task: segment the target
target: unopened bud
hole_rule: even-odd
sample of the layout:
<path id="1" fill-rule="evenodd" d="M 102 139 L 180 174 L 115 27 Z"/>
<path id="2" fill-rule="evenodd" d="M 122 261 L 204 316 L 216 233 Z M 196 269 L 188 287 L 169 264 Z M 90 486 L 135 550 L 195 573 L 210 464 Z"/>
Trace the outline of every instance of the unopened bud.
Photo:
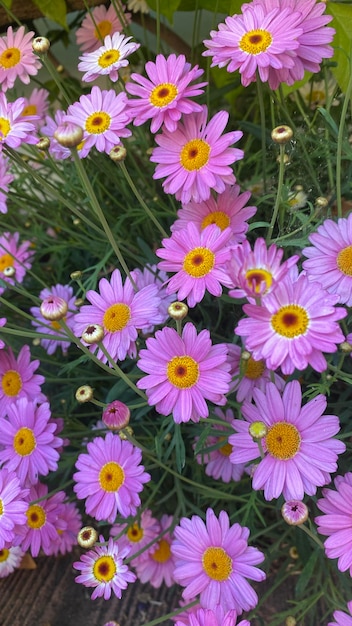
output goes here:
<path id="1" fill-rule="evenodd" d="M 74 305 L 78 308 L 82 306 L 84 304 L 85 300 L 81 298 L 77 298 L 74 303 Z"/>
<path id="2" fill-rule="evenodd" d="M 281 513 L 283 518 L 287 524 L 292 525 L 298 525 L 302 524 L 307 521 L 308 517 L 308 509 L 305 503 L 299 500 L 291 500 L 284 503 L 281 508 Z"/>
<path id="3" fill-rule="evenodd" d="M 77 536 L 77 541 L 80 546 L 84 548 L 91 548 L 96 542 L 98 538 L 98 534 L 96 530 L 92 527 L 88 526 L 82 528 L 79 532 Z"/>
<path id="4" fill-rule="evenodd" d="M 45 136 L 44 136 L 40 138 L 37 143 L 36 146 L 39 150 L 47 151 L 49 149 L 50 145 L 50 141 L 49 137 Z"/>
<path id="5" fill-rule="evenodd" d="M 103 412 L 102 419 L 103 423 L 111 430 L 118 430 L 118 431 L 127 427 L 129 423 L 130 417 L 130 410 L 127 405 L 117 399 L 107 406 Z"/>
<path id="6" fill-rule="evenodd" d="M 42 302 L 40 306 L 40 312 L 44 319 L 52 321 L 57 321 L 63 319 L 66 315 L 68 310 L 68 306 L 67 301 L 60 297 L 52 294 L 45 298 Z"/>
<path id="7" fill-rule="evenodd" d="M 318 208 L 323 209 L 327 207 L 329 203 L 328 199 L 326 197 L 320 196 L 316 198 L 315 202 L 315 206 Z"/>
<path id="8" fill-rule="evenodd" d="M 90 386 L 86 385 L 79 387 L 76 391 L 75 395 L 76 399 L 79 403 L 83 403 L 90 402 L 93 398 L 93 390 Z"/>
<path id="9" fill-rule="evenodd" d="M 45 37 L 40 36 L 35 38 L 34 38 L 32 42 L 32 48 L 35 53 L 39 54 L 43 54 L 47 53 L 50 47 L 50 41 Z"/>
<path id="10" fill-rule="evenodd" d="M 284 144 L 291 140 L 293 136 L 293 132 L 291 128 L 289 126 L 285 125 L 281 125 L 274 128 L 271 133 L 271 137 L 274 142 L 280 144 Z"/>
<path id="11" fill-rule="evenodd" d="M 70 275 L 70 278 L 73 280 L 79 280 L 82 276 L 82 272 L 79 270 L 75 270 L 77 271 L 73 271 Z"/>
<path id="12" fill-rule="evenodd" d="M 297 622 L 294 616 L 288 616 L 285 621 L 285 626 L 296 626 Z"/>
<path id="13" fill-rule="evenodd" d="M 172 303 L 171 303 L 168 308 L 168 312 L 169 316 L 175 320 L 182 320 L 187 316 L 188 312 L 188 307 L 185 303 L 177 301 Z"/>
<path id="14" fill-rule="evenodd" d="M 9 266 L 5 268 L 4 268 L 3 272 L 4 276 L 9 278 L 14 276 L 16 272 L 15 268 L 13 266 Z"/>
<path id="15" fill-rule="evenodd" d="M 352 352 L 352 344 L 347 341 L 343 341 L 339 346 L 340 350 L 343 352 L 348 353 Z"/>
<path id="16" fill-rule="evenodd" d="M 71 148 L 78 146 L 82 142 L 83 136 L 83 129 L 78 125 L 68 121 L 64 121 L 60 124 L 59 124 L 54 133 L 54 137 L 58 142 L 58 143 L 64 147 Z"/>
<path id="17" fill-rule="evenodd" d="M 120 439 L 125 440 L 129 437 L 133 436 L 134 433 L 132 428 L 130 426 L 126 426 L 124 429 L 119 432 L 119 435 Z"/>
<path id="18" fill-rule="evenodd" d="M 104 331 L 103 327 L 98 324 L 89 324 L 85 329 L 81 337 L 84 342 L 90 345 L 96 343 L 100 341 L 104 338 Z"/>
<path id="19" fill-rule="evenodd" d="M 259 421 L 255 421 L 250 424 L 249 428 L 249 432 L 253 439 L 256 440 L 260 440 L 264 438 L 267 434 L 268 430 L 266 424 L 263 422 Z"/>
<path id="20" fill-rule="evenodd" d="M 109 155 L 110 159 L 114 162 L 120 162 L 125 160 L 127 153 L 127 151 L 125 147 L 121 144 L 115 146 L 110 150 Z"/>

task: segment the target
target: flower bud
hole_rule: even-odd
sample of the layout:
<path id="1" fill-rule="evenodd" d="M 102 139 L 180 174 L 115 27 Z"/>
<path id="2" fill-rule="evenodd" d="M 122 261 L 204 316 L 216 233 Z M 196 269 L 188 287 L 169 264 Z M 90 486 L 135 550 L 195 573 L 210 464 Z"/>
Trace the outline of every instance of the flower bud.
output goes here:
<path id="1" fill-rule="evenodd" d="M 59 124 L 54 133 L 54 137 L 58 142 L 58 143 L 64 147 L 71 148 L 78 146 L 82 142 L 83 136 L 83 130 L 80 126 L 68 121 L 64 121 L 60 124 Z"/>
<path id="2" fill-rule="evenodd" d="M 352 352 L 352 344 L 346 341 L 343 341 L 339 346 L 340 350 L 343 352 L 348 353 Z"/>
<path id="3" fill-rule="evenodd" d="M 90 386 L 86 385 L 82 386 L 80 386 L 76 391 L 75 395 L 76 399 L 79 403 L 85 403 L 91 401 L 93 398 L 93 390 Z"/>
<path id="4" fill-rule="evenodd" d="M 326 197 L 320 196 L 316 198 L 315 202 L 315 206 L 320 209 L 323 209 L 327 207 L 329 203 L 328 199 Z"/>
<path id="5" fill-rule="evenodd" d="M 107 406 L 103 412 L 102 419 L 103 423 L 111 430 L 120 430 L 124 428 L 129 424 L 130 416 L 130 411 L 127 405 L 117 399 Z"/>
<path id="6" fill-rule="evenodd" d="M 133 436 L 134 433 L 132 428 L 130 426 L 126 426 L 124 429 L 119 432 L 119 435 L 120 439 L 124 440 L 128 439 L 129 436 Z"/>
<path id="7" fill-rule="evenodd" d="M 125 147 L 121 144 L 115 146 L 110 150 L 109 155 L 110 159 L 114 162 L 120 162 L 125 160 L 127 153 L 127 151 Z"/>
<path id="8" fill-rule="evenodd" d="M 250 424 L 249 428 L 249 432 L 253 439 L 256 440 L 260 440 L 264 438 L 267 434 L 267 427 L 264 422 L 259 421 L 255 421 Z"/>
<path id="9" fill-rule="evenodd" d="M 77 298 L 74 303 L 74 304 L 77 308 L 81 307 L 84 303 L 85 302 L 84 299 L 80 298 Z"/>
<path id="10" fill-rule="evenodd" d="M 16 272 L 15 268 L 13 266 L 9 266 L 5 268 L 4 268 L 3 272 L 4 276 L 9 278 L 14 276 Z"/>
<path id="11" fill-rule="evenodd" d="M 32 42 L 32 48 L 35 53 L 39 54 L 43 54 L 47 53 L 50 47 L 50 41 L 45 37 L 40 36 L 35 38 L 34 38 Z"/>
<path id="12" fill-rule="evenodd" d="M 79 280 L 82 276 L 82 272 L 79 270 L 75 270 L 77 271 L 73 271 L 70 275 L 70 278 L 73 280 Z"/>
<path id="13" fill-rule="evenodd" d="M 77 541 L 80 546 L 84 548 L 91 548 L 96 542 L 98 538 L 98 534 L 96 530 L 92 527 L 91 526 L 87 526 L 82 528 L 79 532 L 77 536 Z"/>
<path id="14" fill-rule="evenodd" d="M 302 524 L 307 521 L 308 517 L 308 509 L 305 503 L 299 500 L 291 500 L 284 503 L 281 508 L 281 513 L 283 518 L 287 524 L 292 525 L 298 525 Z"/>
<path id="15" fill-rule="evenodd" d="M 36 146 L 39 150 L 41 150 L 45 151 L 49 149 L 50 145 L 50 141 L 49 137 L 45 136 L 44 136 L 40 138 L 37 143 Z"/>
<path id="16" fill-rule="evenodd" d="M 292 130 L 289 126 L 285 125 L 281 125 L 274 128 L 271 133 L 271 137 L 274 142 L 280 144 L 284 144 L 288 142 L 292 139 L 293 135 L 293 131 Z"/>
<path id="17" fill-rule="evenodd" d="M 288 616 L 285 621 L 285 626 L 296 626 L 297 622 L 294 616 Z"/>
<path id="18" fill-rule="evenodd" d="M 40 306 L 40 312 L 44 319 L 52 321 L 57 321 L 62 319 L 66 316 L 68 309 L 68 305 L 66 301 L 62 298 L 58 296 L 51 294 L 45 298 L 42 302 Z"/>
<path id="19" fill-rule="evenodd" d="M 177 301 L 172 303 L 171 303 L 168 308 L 168 313 L 170 317 L 177 321 L 178 320 L 182 320 L 187 316 L 188 312 L 188 307 L 185 303 Z"/>
<path id="20" fill-rule="evenodd" d="M 100 341 L 104 338 L 104 331 L 103 327 L 98 324 L 89 324 L 85 329 L 81 337 L 84 342 L 90 345 L 96 343 Z"/>

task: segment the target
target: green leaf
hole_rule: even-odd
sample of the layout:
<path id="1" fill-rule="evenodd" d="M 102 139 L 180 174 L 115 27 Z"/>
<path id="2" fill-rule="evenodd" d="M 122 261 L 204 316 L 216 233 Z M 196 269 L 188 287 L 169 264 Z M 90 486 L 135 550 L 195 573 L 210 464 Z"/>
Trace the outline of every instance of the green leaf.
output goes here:
<path id="1" fill-rule="evenodd" d="M 313 575 L 318 556 L 319 555 L 318 551 L 314 551 L 309 558 L 304 567 L 301 573 L 298 581 L 296 585 L 296 595 L 299 599 L 307 589 L 309 587 L 309 583 Z"/>
<path id="2" fill-rule="evenodd" d="M 67 9 L 65 0 L 32 0 L 33 4 L 41 11 L 44 16 L 54 21 L 59 24 L 68 31 L 67 21 L 66 20 Z"/>
<path id="3" fill-rule="evenodd" d="M 173 20 L 173 15 L 176 10 L 178 10 L 181 0 L 159 0 L 159 7 L 160 13 L 166 17 L 172 26 Z M 155 11 L 157 10 L 157 4 L 156 0 L 148 0 L 148 6 Z M 193 10 L 194 8 L 194 1 L 193 3 Z"/>
<path id="4" fill-rule="evenodd" d="M 350 6 L 340 3 L 327 2 L 327 12 L 333 16 L 333 21 L 328 25 L 334 27 L 336 31 L 333 43 L 335 52 L 331 61 L 337 66 L 332 66 L 331 70 L 335 77 L 342 91 L 346 91 L 350 75 L 352 58 L 351 54 L 352 40 L 352 10 Z"/>

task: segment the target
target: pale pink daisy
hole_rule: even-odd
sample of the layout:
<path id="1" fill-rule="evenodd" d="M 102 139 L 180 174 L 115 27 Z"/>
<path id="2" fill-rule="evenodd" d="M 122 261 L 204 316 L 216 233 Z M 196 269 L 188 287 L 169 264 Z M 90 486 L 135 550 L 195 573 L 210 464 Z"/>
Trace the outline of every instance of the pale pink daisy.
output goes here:
<path id="1" fill-rule="evenodd" d="M 52 339 L 48 338 L 41 338 L 40 343 L 49 355 L 53 354 L 60 346 L 63 354 L 66 355 L 71 342 L 68 338 L 67 335 L 58 321 L 49 321 L 44 318 L 39 307 L 33 307 L 29 310 L 34 318 L 31 325 L 35 326 L 38 333 L 46 335 L 52 335 Z M 39 297 L 42 301 L 52 295 L 63 299 L 67 304 L 68 310 L 64 320 L 69 329 L 73 330 L 74 324 L 74 316 L 77 309 L 75 305 L 76 297 L 73 293 L 73 288 L 68 285 L 57 284 L 49 288 L 45 288 L 40 292 Z"/>
<path id="2" fill-rule="evenodd" d="M 67 502 L 65 492 L 61 491 L 55 495 L 60 496 L 61 504 L 58 497 L 57 498 L 58 502 L 57 519 L 55 523 L 55 526 L 57 530 L 57 538 L 46 551 L 46 555 L 52 555 L 65 554 L 72 551 L 72 548 L 77 545 L 77 536 L 82 527 L 82 518 L 80 513 L 74 502 Z M 59 519 L 59 524 L 56 523 Z"/>
<path id="3" fill-rule="evenodd" d="M 333 293 L 339 295 L 339 302 L 350 307 L 352 304 L 352 213 L 346 218 L 342 218 L 338 219 L 337 223 L 330 219 L 325 220 L 318 228 L 316 233 L 312 233 L 309 237 L 312 246 L 304 248 L 301 252 L 308 258 L 303 263 L 303 267 L 310 281 L 318 281 L 329 293 Z M 316 287 L 313 282 L 313 289 Z"/>
<path id="4" fill-rule="evenodd" d="M 0 280 L 13 285 L 16 283 L 21 283 L 25 277 L 26 271 L 30 269 L 33 256 L 34 256 L 34 250 L 28 250 L 32 245 L 30 241 L 24 241 L 19 244 L 19 240 L 20 234 L 17 232 L 13 233 L 5 232 L 0 238 Z M 9 276 L 3 272 L 8 268 L 13 268 L 15 275 Z M 5 291 L 5 287 L 0 284 L 0 295 Z"/>
<path id="5" fill-rule="evenodd" d="M 211 224 L 201 231 L 190 221 L 186 229 L 173 232 L 171 237 L 162 240 L 163 248 L 156 249 L 156 255 L 163 260 L 157 264 L 160 269 L 176 273 L 169 281 L 167 285 L 167 293 L 172 294 L 177 293 L 177 299 L 181 301 L 186 298 L 188 306 L 193 307 L 203 299 L 206 291 L 217 297 L 222 295 L 222 285 L 230 286 L 231 282 L 226 269 L 226 263 L 231 259 L 231 249 L 229 243 L 232 235 L 231 228 L 226 228 L 223 232 L 218 226 Z"/>
<path id="6" fill-rule="evenodd" d="M 284 252 L 283 248 L 277 248 L 276 244 L 271 244 L 268 249 L 264 239 L 260 237 L 256 239 L 252 250 L 248 240 L 245 241 L 235 249 L 228 265 L 228 273 L 234 288 L 229 291 L 229 295 L 235 298 L 248 298 L 249 302 L 254 302 L 256 298 L 265 296 L 274 290 L 276 286 L 288 272 L 291 267 L 296 264 L 299 259 L 299 255 L 294 255 L 285 261 L 281 263 Z"/>
<path id="7" fill-rule="evenodd" d="M 16 471 L 23 486 L 27 483 L 34 484 L 38 481 L 38 475 L 45 476 L 51 471 L 55 471 L 58 466 L 59 454 L 57 450 L 63 443 L 61 438 L 55 436 L 56 424 L 49 422 L 51 416 L 49 403 L 46 402 L 38 406 L 35 402 L 23 397 L 7 407 L 7 418 L 0 418 L 1 425 L 0 432 L 0 461 L 9 471 Z"/>
<path id="8" fill-rule="evenodd" d="M 85 73 L 81 79 L 85 82 L 91 82 L 104 75 L 108 75 L 112 82 L 116 82 L 119 77 L 118 70 L 129 65 L 127 58 L 139 48 L 140 44 L 130 41 L 133 37 L 127 37 L 117 32 L 113 34 L 105 36 L 104 44 L 95 50 L 84 54 L 80 58 L 80 62 L 78 65 L 78 70 Z"/>
<path id="9" fill-rule="evenodd" d="M 160 297 L 160 301 L 158 309 L 160 314 L 160 324 L 164 324 L 169 317 L 168 310 L 169 305 L 175 300 L 175 295 L 167 292 L 166 284 L 168 279 L 167 273 L 157 268 L 157 265 L 146 264 L 142 271 L 138 268 L 134 270 L 134 276 L 135 282 L 139 290 L 150 284 L 155 284 L 158 289 L 158 296 Z M 152 333 L 154 329 L 154 325 L 148 324 L 139 329 L 145 334 Z"/>
<path id="10" fill-rule="evenodd" d="M 179 621 L 177 616 L 175 626 L 250 626 L 250 622 L 247 620 L 242 620 L 237 623 L 237 615 L 234 609 L 225 612 L 222 606 L 219 604 L 211 609 L 206 609 L 200 608 L 195 611 L 190 612 L 187 620 Z"/>
<path id="11" fill-rule="evenodd" d="M 250 317 L 240 320 L 235 330 L 236 334 L 245 338 L 246 349 L 251 352 L 254 360 L 264 359 L 268 368 L 274 370 L 281 366 L 282 374 L 292 374 L 295 368 L 303 371 L 309 365 L 317 372 L 323 372 L 328 365 L 322 352 L 331 353 L 336 352 L 337 345 L 345 340 L 337 321 L 346 317 L 347 312 L 344 308 L 333 306 L 339 301 L 339 296 L 326 292 L 317 281 L 313 290 L 307 277 L 302 272 L 296 280 L 287 274 L 271 293 L 265 296 L 261 305 L 247 304 L 243 306 L 243 310 Z"/>
<path id="12" fill-rule="evenodd" d="M 235 419 L 231 424 L 236 433 L 229 436 L 229 442 L 234 448 L 229 460 L 235 463 L 247 463 L 258 459 L 260 455 L 258 446 L 251 434 L 250 427 L 253 422 L 258 422 L 263 425 L 265 436 L 261 441 L 264 457 L 257 462 L 252 482 L 253 489 L 258 490 L 264 489 L 264 496 L 266 500 L 277 498 L 282 494 L 286 500 L 302 500 L 305 494 L 314 496 L 317 488 L 325 485 L 331 481 L 331 473 L 336 472 L 338 455 L 343 453 L 346 448 L 344 443 L 334 438 L 340 429 L 339 417 L 332 415 L 322 415 L 327 405 L 326 398 L 321 393 L 302 407 L 302 394 L 299 382 L 295 380 L 287 384 L 281 396 L 274 383 L 267 383 L 265 393 L 258 389 L 253 390 L 255 405 L 245 401 L 240 409 L 245 420 Z"/>
<path id="13" fill-rule="evenodd" d="M 243 352 L 239 345 L 232 344 L 228 344 L 228 359 L 231 368 L 230 372 L 233 378 L 230 390 L 236 392 L 236 399 L 239 403 L 244 400 L 251 401 L 253 396 L 253 389 L 258 388 L 264 391 L 268 382 L 274 382 L 279 391 L 283 391 L 285 384 L 284 379 L 275 372 L 266 367 L 264 360 L 254 360 L 248 351 L 243 359 Z"/>
<path id="14" fill-rule="evenodd" d="M 141 451 L 126 440 L 121 440 L 118 435 L 108 432 L 105 438 L 97 437 L 87 444 L 87 453 L 80 454 L 76 463 L 77 472 L 72 476 L 75 482 L 74 490 L 79 499 L 86 499 L 85 506 L 87 514 L 91 515 L 98 520 L 105 520 L 113 524 L 118 512 L 123 518 L 132 515 L 136 515 L 137 509 L 141 502 L 138 494 L 143 490 L 143 484 L 149 482 L 151 476 L 144 471 L 144 467 L 141 463 L 142 458 Z"/>
<path id="15" fill-rule="evenodd" d="M 147 509 L 140 514 L 136 521 L 129 525 L 127 524 L 114 524 L 110 530 L 110 534 L 113 538 L 119 536 L 117 540 L 120 546 L 128 546 L 131 565 L 135 565 L 135 560 L 132 555 L 146 548 L 142 555 L 144 558 L 147 552 L 155 550 L 155 546 L 150 546 L 147 550 L 146 546 L 158 537 L 160 530 L 160 525 L 157 519 L 153 517 L 151 510 Z"/>
<path id="16" fill-rule="evenodd" d="M 20 398 L 24 397 L 39 403 L 45 402 L 46 397 L 41 391 L 41 386 L 45 381 L 45 377 L 34 373 L 40 365 L 40 360 L 31 361 L 30 349 L 28 345 L 24 345 L 21 349 L 16 360 L 11 348 L 0 351 L 0 417 L 6 416 L 7 412 L 8 406 L 13 404 Z"/>
<path id="17" fill-rule="evenodd" d="M 160 538 L 148 552 L 141 555 L 134 560 L 134 564 L 138 578 L 141 583 L 148 583 L 155 588 L 159 588 L 163 584 L 170 588 L 175 582 L 174 576 L 175 560 L 171 548 L 173 537 L 171 530 L 163 534 Z M 160 518 L 160 526 L 159 533 L 171 528 L 173 521 L 173 517 L 165 514 Z"/>
<path id="18" fill-rule="evenodd" d="M 135 126 L 139 126 L 151 119 L 150 129 L 152 133 L 157 132 L 163 124 L 168 131 L 173 132 L 177 129 L 177 124 L 182 115 L 202 111 L 202 106 L 189 99 L 203 93 L 207 82 L 198 83 L 194 85 L 189 84 L 198 79 L 205 71 L 197 66 L 193 67 L 187 62 L 185 56 L 172 54 L 166 57 L 158 53 L 155 62 L 148 61 L 145 66 L 148 79 L 134 72 L 130 77 L 134 82 L 126 83 L 126 92 L 138 98 L 129 100 L 129 105 L 132 109 L 133 122 Z"/>
<path id="19" fill-rule="evenodd" d="M 35 32 L 31 31 L 25 34 L 25 28 L 23 25 L 14 33 L 12 26 L 8 26 L 6 37 L 0 37 L 0 80 L 2 91 L 5 92 L 13 87 L 17 76 L 24 84 L 29 84 L 30 80 L 30 76 L 36 75 L 42 63 L 32 50 L 32 39 Z"/>
<path id="20" fill-rule="evenodd" d="M 2 149 L 3 145 L 13 148 L 17 148 L 23 143 L 27 143 L 32 144 L 37 142 L 37 138 L 35 134 L 36 129 L 35 124 L 38 118 L 37 116 L 32 116 L 29 122 L 21 115 L 26 101 L 22 98 L 18 98 L 13 102 L 9 103 L 6 98 L 5 93 L 0 92 L 0 152 Z"/>
<path id="21" fill-rule="evenodd" d="M 10 172 L 9 165 L 10 163 L 8 158 L 3 155 L 0 150 L 0 213 L 7 213 L 7 195 L 9 190 L 9 186 L 14 179 L 14 175 Z"/>
<path id="22" fill-rule="evenodd" d="M 100 47 L 107 35 L 112 35 L 117 32 L 121 32 L 126 25 L 131 21 L 131 15 L 128 13 L 124 13 L 124 6 L 118 2 L 107 7 L 103 4 L 92 8 L 85 16 L 80 27 L 76 31 L 76 42 L 83 52 L 90 52 Z M 115 9 L 116 5 L 118 8 L 118 13 Z M 122 16 L 122 22 L 119 20 Z"/>
<path id="23" fill-rule="evenodd" d="M 154 137 L 158 147 L 153 150 L 150 160 L 158 164 L 153 177 L 157 179 L 166 177 L 163 186 L 165 193 L 175 194 L 176 199 L 185 204 L 192 201 L 199 202 L 205 201 L 210 197 L 211 189 L 219 193 L 225 192 L 226 184 L 235 184 L 235 177 L 231 165 L 236 161 L 243 158 L 243 150 L 229 147 L 241 138 L 243 133 L 239 131 L 232 131 L 228 133 L 222 134 L 228 121 L 229 115 L 226 111 L 218 111 L 207 124 L 207 107 L 203 106 L 201 112 L 194 112 L 184 117 L 182 122 L 178 122 L 176 131 L 171 132 L 164 128 L 162 133 Z"/>
<path id="24" fill-rule="evenodd" d="M 73 563 L 73 567 L 82 573 L 74 579 L 77 583 L 81 583 L 87 587 L 93 587 L 94 589 L 91 597 L 92 601 L 98 597 L 102 597 L 106 600 L 110 599 L 112 593 L 119 599 L 122 595 L 122 591 L 126 589 L 129 583 L 133 583 L 136 579 L 136 575 L 129 570 L 128 566 L 124 564 L 123 560 L 128 553 L 128 549 L 120 549 L 111 537 L 106 545 L 97 546 L 81 556 L 81 560 Z M 100 542 L 104 544 L 104 537 L 100 536 Z"/>
<path id="25" fill-rule="evenodd" d="M 317 506 L 324 514 L 315 518 L 315 522 L 318 526 L 318 532 L 329 537 L 324 542 L 325 553 L 327 557 L 331 559 L 338 559 L 337 566 L 339 570 L 343 572 L 349 570 L 350 577 L 352 574 L 352 501 L 351 497 L 352 493 L 352 473 L 348 472 L 343 476 L 337 476 L 335 479 L 335 490 L 325 488 L 322 493 L 323 497 L 317 501 Z"/>
<path id="26" fill-rule="evenodd" d="M 225 344 L 212 345 L 209 330 L 203 329 L 198 335 L 195 327 L 191 322 L 184 325 L 181 338 L 175 329 L 166 327 L 156 332 L 155 337 L 146 339 L 146 349 L 140 350 L 140 357 L 137 363 L 137 367 L 148 374 L 144 377 L 137 381 L 137 386 L 142 389 L 146 389 L 149 405 L 155 405 L 157 411 L 163 415 L 173 414 L 173 418 L 176 423 L 192 421 L 198 422 L 200 418 L 208 418 L 209 412 L 206 399 L 222 407 L 226 402 L 225 395 L 228 391 L 230 382 L 229 367 L 227 360 L 227 348 Z"/>
<path id="27" fill-rule="evenodd" d="M 22 111 L 22 116 L 27 117 L 38 116 L 36 123 L 37 128 L 42 125 L 45 119 L 45 116 L 49 107 L 49 100 L 48 102 L 49 93 L 46 89 L 40 88 L 34 88 L 30 95 L 28 97 L 24 97 L 24 107 Z"/>
<path id="28" fill-rule="evenodd" d="M 24 553 L 20 547 L 16 546 L 11 546 L 0 550 L 0 578 L 3 578 L 14 572 L 20 565 L 23 557 L 25 553 Z"/>
<path id="29" fill-rule="evenodd" d="M 256 212 L 257 208 L 253 206 L 244 206 L 250 197 L 251 193 L 247 192 L 240 194 L 240 187 L 237 185 L 226 185 L 225 191 L 218 195 L 216 199 L 211 195 L 208 200 L 201 202 L 191 202 L 184 205 L 177 213 L 178 217 L 171 227 L 172 232 L 186 228 L 189 222 L 193 222 L 201 230 L 212 224 L 216 224 L 222 231 L 229 227 L 232 231 L 231 244 L 236 244 L 244 241 L 248 226 L 247 222 Z"/>
<path id="30" fill-rule="evenodd" d="M 347 607 L 349 614 L 343 611 L 338 610 L 333 613 L 334 622 L 329 622 L 327 626 L 352 626 L 352 601 L 347 602 Z"/>
<path id="31" fill-rule="evenodd" d="M 29 490 L 22 487 L 19 479 L 16 473 L 9 471 L 5 468 L 0 468 L 0 550 L 11 544 L 15 536 L 15 524 L 25 524 L 26 520 L 26 512 L 28 508 L 28 503 L 24 499 Z"/>
<path id="32" fill-rule="evenodd" d="M 138 334 L 137 330 L 151 324 L 159 324 L 162 318 L 159 312 L 160 298 L 158 294 L 158 287 L 154 284 L 148 285 L 135 293 L 131 281 L 127 277 L 123 286 L 120 270 L 114 269 L 109 282 L 105 277 L 99 281 L 99 293 L 92 290 L 87 291 L 86 298 L 92 304 L 82 306 L 79 313 L 75 315 L 75 335 L 81 336 L 89 324 L 98 324 L 103 328 L 105 333 L 102 343 L 112 359 L 123 360 L 128 356 L 136 356 L 136 341 Z M 97 358 L 106 363 L 108 359 L 99 347 Z M 95 353 L 98 344 L 91 344 L 88 348 Z M 131 275 L 134 280 L 133 271 Z"/>
<path id="33" fill-rule="evenodd" d="M 264 561 L 264 554 L 254 547 L 248 547 L 249 529 L 236 523 L 230 526 L 230 521 L 228 515 L 224 510 L 220 512 L 219 518 L 216 517 L 213 510 L 209 508 L 206 512 L 206 523 L 196 514 L 190 519 L 183 517 L 174 531 L 175 539 L 172 545 L 172 549 L 176 562 L 174 574 L 176 582 L 185 587 L 182 595 L 186 601 L 200 594 L 200 603 L 203 608 L 213 609 L 217 604 L 221 604 L 224 611 L 234 610 L 239 614 L 255 607 L 258 601 L 257 595 L 245 578 L 257 581 L 265 580 L 265 573 L 254 566 Z"/>

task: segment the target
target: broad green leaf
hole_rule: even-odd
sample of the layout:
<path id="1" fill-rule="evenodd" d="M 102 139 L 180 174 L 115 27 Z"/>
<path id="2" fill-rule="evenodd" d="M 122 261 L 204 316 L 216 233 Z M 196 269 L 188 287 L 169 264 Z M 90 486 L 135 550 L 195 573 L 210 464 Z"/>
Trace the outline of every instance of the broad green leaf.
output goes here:
<path id="1" fill-rule="evenodd" d="M 352 44 L 352 6 L 347 4 L 327 2 L 327 11 L 335 19 L 328 25 L 334 27 L 336 31 L 333 43 L 335 51 L 332 61 L 337 65 L 331 68 L 334 75 L 342 91 L 346 91 L 351 70 L 352 56 L 351 52 Z"/>
<path id="2" fill-rule="evenodd" d="M 173 15 L 175 11 L 179 9 L 179 7 L 181 0 L 159 0 L 159 7 L 160 13 L 166 17 L 171 25 L 173 22 Z M 156 0 L 148 0 L 148 4 L 155 12 L 157 9 L 157 4 Z M 194 5 L 193 8 L 194 10 Z"/>
<path id="3" fill-rule="evenodd" d="M 67 9 L 65 0 L 32 0 L 33 4 L 41 11 L 44 16 L 54 21 L 60 25 L 67 30 L 68 28 L 66 19 Z"/>

